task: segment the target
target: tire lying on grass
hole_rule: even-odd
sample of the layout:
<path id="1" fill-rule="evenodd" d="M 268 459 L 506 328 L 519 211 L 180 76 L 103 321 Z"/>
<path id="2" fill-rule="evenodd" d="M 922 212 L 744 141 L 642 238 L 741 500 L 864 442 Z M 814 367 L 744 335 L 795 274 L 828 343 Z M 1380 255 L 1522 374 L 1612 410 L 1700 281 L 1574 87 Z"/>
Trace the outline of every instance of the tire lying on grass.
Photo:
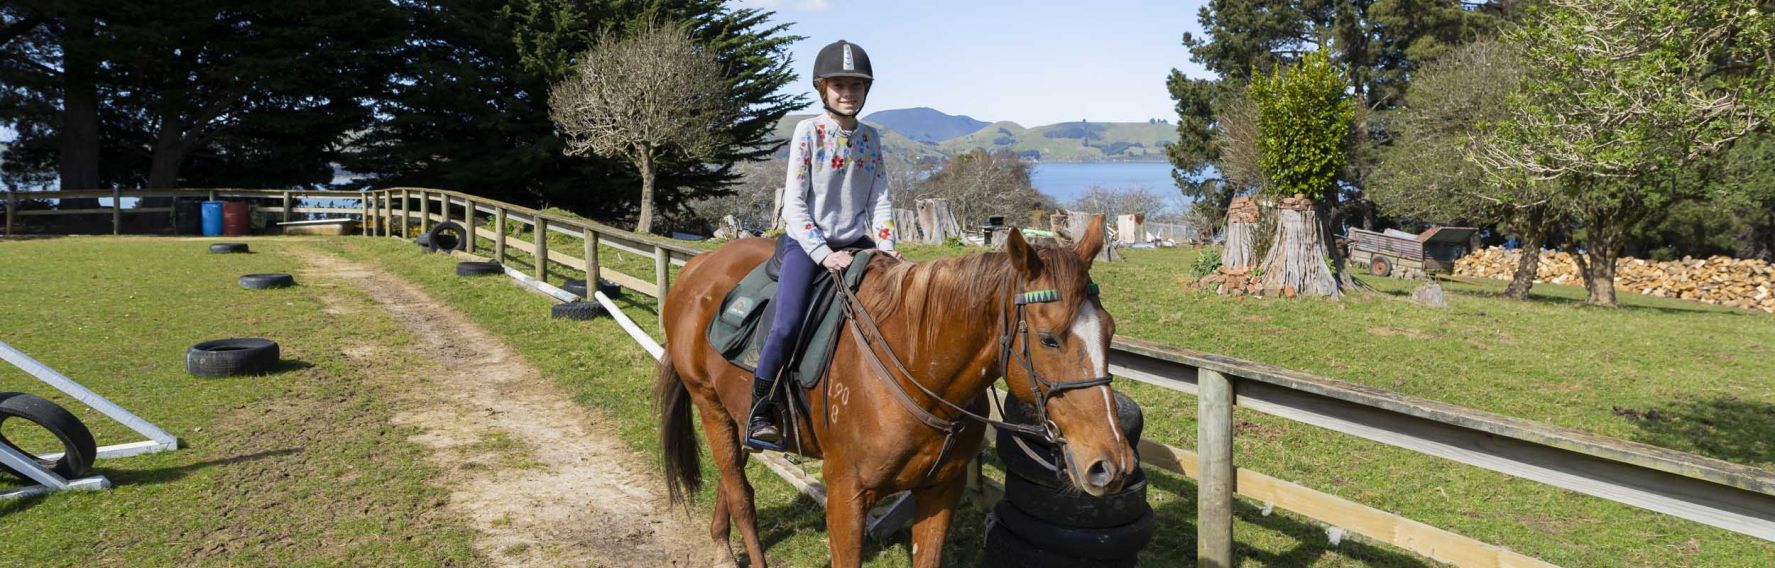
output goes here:
<path id="1" fill-rule="evenodd" d="M 499 263 L 491 262 L 466 261 L 456 264 L 456 274 L 459 276 L 472 276 L 495 275 L 504 273 L 503 268 Z"/>
<path id="2" fill-rule="evenodd" d="M 266 373 L 274 369 L 280 361 L 280 348 L 276 342 L 260 338 L 234 338 L 202 342 L 191 347 L 187 353 L 187 368 L 191 375 L 206 377 L 220 377 Z"/>
<path id="3" fill-rule="evenodd" d="M 582 297 L 589 297 L 587 286 L 587 281 L 583 279 L 568 279 L 562 287 L 563 290 L 575 295 Z M 610 298 L 615 298 L 621 295 L 621 286 L 607 280 L 600 279 L 598 283 L 597 290 L 603 293 Z"/>
<path id="4" fill-rule="evenodd" d="M 239 283 L 243 288 L 252 289 L 260 289 L 279 288 L 295 286 L 296 283 L 292 275 L 280 273 L 265 273 L 261 274 L 249 274 L 239 277 Z"/>
<path id="5" fill-rule="evenodd" d="M 16 418 L 31 422 L 46 429 L 63 444 L 63 455 L 53 460 L 35 459 L 39 464 L 68 479 L 86 477 L 96 457 L 96 443 L 89 429 L 69 411 L 50 401 L 29 393 L 0 393 L 0 425 L 9 419 Z M 23 453 L 29 454 L 4 436 L 0 433 L 0 444 Z M 22 473 L 0 464 L 0 469 L 21 477 L 25 477 Z"/>
<path id="6" fill-rule="evenodd" d="M 419 244 L 429 252 L 445 252 L 464 249 L 464 241 L 468 233 L 461 225 L 454 222 L 443 222 L 433 227 L 420 237 Z"/>
<path id="7" fill-rule="evenodd" d="M 605 313 L 604 307 L 595 302 L 576 301 L 552 305 L 551 310 L 551 317 L 555 319 L 563 319 L 583 321 L 593 319 Z"/>
<path id="8" fill-rule="evenodd" d="M 248 253 L 249 249 L 248 245 L 244 243 L 217 243 L 209 245 L 209 253 Z"/>

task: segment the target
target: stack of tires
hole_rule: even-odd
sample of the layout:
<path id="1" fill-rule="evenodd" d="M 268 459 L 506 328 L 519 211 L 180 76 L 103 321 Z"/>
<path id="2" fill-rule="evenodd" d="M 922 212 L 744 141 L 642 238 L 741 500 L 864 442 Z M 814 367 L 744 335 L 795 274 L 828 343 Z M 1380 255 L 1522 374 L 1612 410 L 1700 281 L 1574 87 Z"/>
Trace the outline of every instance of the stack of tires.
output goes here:
<path id="1" fill-rule="evenodd" d="M 1117 493 L 1097 498 L 1073 489 L 1071 482 L 1054 468 L 1055 449 L 1049 445 L 1001 431 L 997 434 L 996 449 L 1007 470 L 1004 499 L 994 508 L 988 522 L 985 563 L 992 568 L 1136 567 L 1138 553 L 1151 539 L 1154 529 L 1154 514 L 1146 500 L 1147 484 L 1143 470 L 1137 468 Z M 1115 394 L 1118 416 L 1125 438 L 1137 447 L 1143 426 L 1143 416 L 1137 403 L 1119 392 Z M 1009 398 L 1005 406 L 1006 420 L 1016 423 L 1032 423 L 1036 421 L 1033 407 Z"/>

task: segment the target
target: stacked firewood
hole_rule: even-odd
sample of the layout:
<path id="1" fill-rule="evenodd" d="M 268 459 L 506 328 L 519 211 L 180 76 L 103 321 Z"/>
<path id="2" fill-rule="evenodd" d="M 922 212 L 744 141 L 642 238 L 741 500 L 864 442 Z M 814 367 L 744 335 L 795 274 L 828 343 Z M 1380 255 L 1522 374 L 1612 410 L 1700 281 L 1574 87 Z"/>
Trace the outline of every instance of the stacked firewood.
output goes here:
<path id="1" fill-rule="evenodd" d="M 1688 258 L 1663 262 L 1626 258 L 1617 262 L 1617 289 L 1657 297 L 1675 298 L 1775 313 L 1775 265 L 1765 261 L 1717 256 L 1703 259 Z M 1503 279 L 1512 279 L 1522 251 L 1493 247 L 1477 251 L 1457 261 L 1455 275 Z M 1583 281 L 1578 265 L 1569 253 L 1542 250 L 1535 282 L 1582 285 Z"/>

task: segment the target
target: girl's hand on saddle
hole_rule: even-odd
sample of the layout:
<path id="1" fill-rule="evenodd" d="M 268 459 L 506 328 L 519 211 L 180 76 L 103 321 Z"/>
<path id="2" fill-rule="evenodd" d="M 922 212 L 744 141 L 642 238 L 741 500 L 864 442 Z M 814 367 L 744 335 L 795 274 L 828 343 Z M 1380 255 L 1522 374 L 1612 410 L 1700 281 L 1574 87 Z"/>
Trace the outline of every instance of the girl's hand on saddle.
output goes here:
<path id="1" fill-rule="evenodd" d="M 821 265 L 829 269 L 836 270 L 845 270 L 852 262 L 853 258 L 851 253 L 847 251 L 836 251 L 829 254 L 821 260 Z"/>
<path id="2" fill-rule="evenodd" d="M 889 256 L 897 260 L 904 260 L 903 256 L 896 250 L 880 250 L 880 252 Z"/>

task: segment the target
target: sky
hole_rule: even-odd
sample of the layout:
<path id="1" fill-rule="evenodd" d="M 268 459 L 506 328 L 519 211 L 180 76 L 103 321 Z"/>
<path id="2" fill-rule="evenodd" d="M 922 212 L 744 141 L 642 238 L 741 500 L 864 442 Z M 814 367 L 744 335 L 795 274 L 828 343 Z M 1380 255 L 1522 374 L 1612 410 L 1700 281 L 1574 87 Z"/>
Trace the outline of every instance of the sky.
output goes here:
<path id="1" fill-rule="evenodd" d="M 1165 88 L 1165 79 L 1174 67 L 1195 78 L 1210 75 L 1190 61 L 1180 39 L 1185 32 L 1201 32 L 1196 16 L 1203 0 L 1163 1 L 1119 0 L 1082 1 L 934 0 L 739 0 L 736 4 L 775 11 L 774 21 L 793 24 L 789 32 L 807 37 L 792 48 L 794 70 L 802 77 L 792 87 L 813 101 L 810 74 L 818 49 L 840 38 L 862 46 L 870 56 L 876 79 L 863 112 L 925 106 L 986 121 L 1010 120 L 1027 127 L 1070 121 L 1143 122 L 1156 117 L 1176 122 L 1174 106 Z"/>

